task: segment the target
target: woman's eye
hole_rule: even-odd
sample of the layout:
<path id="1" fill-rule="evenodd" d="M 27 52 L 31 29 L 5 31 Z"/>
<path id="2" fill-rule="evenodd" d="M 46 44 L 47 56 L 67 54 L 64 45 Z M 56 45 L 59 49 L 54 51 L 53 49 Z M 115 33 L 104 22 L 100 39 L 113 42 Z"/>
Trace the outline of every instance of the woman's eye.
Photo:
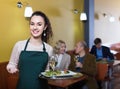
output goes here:
<path id="1" fill-rule="evenodd" d="M 38 26 L 41 26 L 43 24 L 39 23 Z"/>
<path id="2" fill-rule="evenodd" d="M 30 25 L 34 25 L 34 23 L 30 23 Z"/>
<path id="3" fill-rule="evenodd" d="M 42 26 L 42 23 L 36 23 L 36 24 L 32 22 L 31 21 L 30 25 Z"/>

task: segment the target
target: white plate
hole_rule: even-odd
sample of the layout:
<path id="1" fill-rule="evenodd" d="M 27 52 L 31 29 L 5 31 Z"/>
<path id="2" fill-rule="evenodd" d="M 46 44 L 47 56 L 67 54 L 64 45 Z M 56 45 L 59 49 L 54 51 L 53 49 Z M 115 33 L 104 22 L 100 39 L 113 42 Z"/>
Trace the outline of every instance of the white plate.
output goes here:
<path id="1" fill-rule="evenodd" d="M 66 76 L 72 76 L 77 74 L 77 73 L 69 70 L 68 69 L 69 73 L 64 73 L 64 71 L 61 71 L 61 74 L 57 75 L 52 75 L 54 76 L 50 75 L 52 76 L 46 76 L 46 72 L 42 72 L 41 74 L 46 77 L 50 77 L 57 76 L 55 77 Z"/>

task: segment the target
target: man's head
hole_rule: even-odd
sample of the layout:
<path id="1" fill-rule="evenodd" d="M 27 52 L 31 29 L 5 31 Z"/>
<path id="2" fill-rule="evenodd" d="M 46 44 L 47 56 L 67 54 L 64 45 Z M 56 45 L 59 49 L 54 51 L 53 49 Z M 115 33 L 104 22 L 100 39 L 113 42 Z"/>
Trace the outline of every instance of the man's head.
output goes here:
<path id="1" fill-rule="evenodd" d="M 96 38 L 94 41 L 95 46 L 98 48 L 102 47 L 101 46 L 101 44 L 102 42 L 100 38 Z"/>
<path id="2" fill-rule="evenodd" d="M 75 47 L 75 53 L 78 54 L 84 51 L 85 51 L 85 50 L 87 47 L 87 45 L 85 41 L 81 41 L 77 43 Z"/>

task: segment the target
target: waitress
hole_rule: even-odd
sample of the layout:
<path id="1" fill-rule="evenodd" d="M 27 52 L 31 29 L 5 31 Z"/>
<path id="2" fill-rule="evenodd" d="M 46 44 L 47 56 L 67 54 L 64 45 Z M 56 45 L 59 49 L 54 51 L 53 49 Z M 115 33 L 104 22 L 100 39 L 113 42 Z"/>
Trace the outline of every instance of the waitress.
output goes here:
<path id="1" fill-rule="evenodd" d="M 19 72 L 19 77 L 16 89 L 48 89 L 48 86 L 47 81 L 43 80 L 40 80 L 39 77 L 38 77 L 41 72 L 44 72 L 47 67 L 49 56 L 51 56 L 53 51 L 53 48 L 48 44 L 47 43 L 50 37 L 52 37 L 52 30 L 50 22 L 48 18 L 44 13 L 40 11 L 37 11 L 33 13 L 30 19 L 30 30 L 31 36 L 30 38 L 26 40 L 20 41 L 17 42 L 14 47 L 11 55 L 10 60 L 7 66 L 7 70 L 8 72 L 13 74 L 14 73 Z"/>

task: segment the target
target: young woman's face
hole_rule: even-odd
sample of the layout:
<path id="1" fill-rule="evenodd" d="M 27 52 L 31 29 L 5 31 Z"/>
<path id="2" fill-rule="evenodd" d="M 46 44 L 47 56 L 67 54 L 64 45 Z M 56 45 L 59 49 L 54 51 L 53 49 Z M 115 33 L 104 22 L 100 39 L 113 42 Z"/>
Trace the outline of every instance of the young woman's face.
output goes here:
<path id="1" fill-rule="evenodd" d="M 31 18 L 30 25 L 30 29 L 31 35 L 35 38 L 41 37 L 42 34 L 45 29 L 46 29 L 45 24 L 44 18 L 40 16 L 34 16 Z"/>

